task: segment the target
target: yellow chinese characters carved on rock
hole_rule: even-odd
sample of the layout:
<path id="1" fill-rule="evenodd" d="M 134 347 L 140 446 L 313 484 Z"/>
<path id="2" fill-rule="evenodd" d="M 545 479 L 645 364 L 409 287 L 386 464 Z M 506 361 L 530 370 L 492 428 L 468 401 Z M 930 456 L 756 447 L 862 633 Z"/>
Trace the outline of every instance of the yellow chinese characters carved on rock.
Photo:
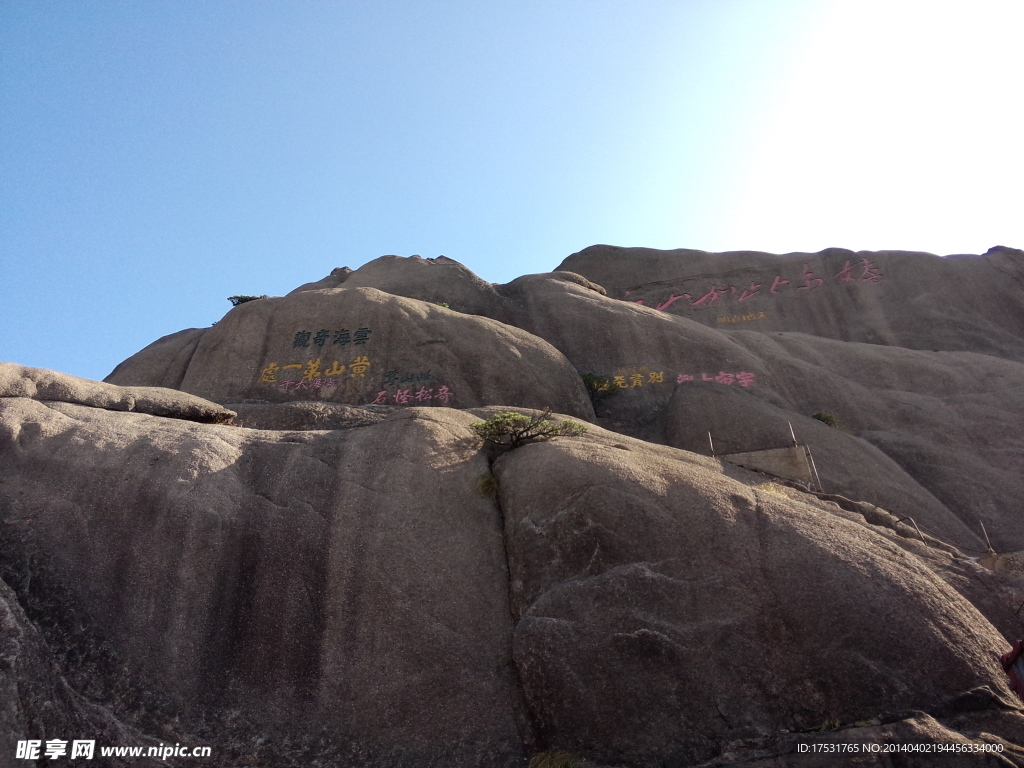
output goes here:
<path id="1" fill-rule="evenodd" d="M 359 356 L 349 366 L 352 375 L 355 376 L 365 377 L 365 372 L 370 368 L 370 362 L 366 356 Z"/>
<path id="2" fill-rule="evenodd" d="M 258 379 L 258 383 L 267 383 L 276 384 L 288 381 L 297 381 L 316 382 L 323 378 L 340 376 L 348 370 L 351 377 L 365 378 L 366 372 L 372 367 L 368 356 L 357 356 L 349 365 L 344 365 L 336 360 L 332 361 L 331 367 L 325 371 L 321 371 L 322 358 L 311 359 L 304 364 L 300 363 L 288 364 L 279 366 L 276 362 L 270 362 L 262 371 Z M 299 379 L 279 379 L 287 370 L 298 369 L 303 371 Z"/>
<path id="3" fill-rule="evenodd" d="M 276 375 L 279 369 L 276 363 L 272 363 L 263 371 L 259 381 L 261 383 L 277 383 Z"/>
<path id="4" fill-rule="evenodd" d="M 745 315 L 733 315 L 729 316 L 725 315 L 719 315 L 716 320 L 717 324 L 736 323 L 749 322 L 764 319 L 766 319 L 766 313 L 762 311 L 760 312 L 752 312 Z"/>
<path id="5" fill-rule="evenodd" d="M 321 358 L 317 358 L 315 361 L 313 360 L 308 361 L 303 375 L 302 380 L 307 381 L 311 381 L 316 378 L 320 378 L 322 375 L 320 369 Z"/>

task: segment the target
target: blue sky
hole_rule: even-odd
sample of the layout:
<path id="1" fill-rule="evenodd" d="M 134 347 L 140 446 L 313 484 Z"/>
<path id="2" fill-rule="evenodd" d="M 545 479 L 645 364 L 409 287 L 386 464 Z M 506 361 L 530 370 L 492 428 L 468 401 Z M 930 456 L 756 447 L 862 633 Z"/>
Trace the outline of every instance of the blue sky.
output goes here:
<path id="1" fill-rule="evenodd" d="M 153 0 L 143 2 L 4 0 L 0 4 L 0 359 L 101 379 L 120 361 L 165 333 L 213 323 L 231 307 L 225 297 L 240 293 L 280 295 L 339 266 L 356 267 L 383 254 L 452 256 L 491 282 L 553 269 L 566 255 L 595 243 L 714 250 L 914 249 L 942 254 L 983 252 L 995 244 L 1024 247 L 1024 150 L 1019 121 L 1024 111 L 1023 3 L 1013 0 L 954 4 L 901 0 L 760 0 L 404 2 Z"/>

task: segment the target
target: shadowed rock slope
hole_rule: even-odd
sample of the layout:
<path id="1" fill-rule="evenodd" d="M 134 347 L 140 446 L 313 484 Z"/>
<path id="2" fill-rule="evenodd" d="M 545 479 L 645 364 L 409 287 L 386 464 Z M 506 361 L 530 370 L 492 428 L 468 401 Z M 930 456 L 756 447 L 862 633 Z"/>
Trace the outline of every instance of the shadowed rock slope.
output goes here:
<path id="1" fill-rule="evenodd" d="M 922 253 L 828 251 L 780 256 L 750 252 L 719 254 L 596 246 L 569 257 L 554 274 L 525 276 L 505 285 L 488 284 L 451 259 L 382 257 L 354 271 L 340 270 L 283 298 L 253 301 L 232 309 L 214 328 L 168 336 L 118 366 L 107 381 L 124 385 L 179 383 L 185 391 L 232 407 L 246 426 L 322 426 L 345 423 L 338 405 L 473 407 L 492 404 L 552 408 L 646 440 L 707 454 L 709 431 L 719 454 L 786 446 L 792 425 L 798 440 L 811 446 L 824 490 L 885 507 L 954 545 L 984 555 L 983 525 L 997 551 L 1024 550 L 1018 503 L 1024 487 L 1024 252 L 999 247 L 982 256 L 941 258 Z M 605 376 L 623 390 L 599 404 L 596 418 L 579 377 L 583 372 Z M 675 280 L 671 303 L 649 298 Z M 815 413 L 831 415 L 839 430 L 811 418 Z M 316 419 L 298 406 L 319 403 Z M 265 404 L 290 404 L 273 417 Z"/>
<path id="2" fill-rule="evenodd" d="M 999 553 L 1024 549 L 1019 502 L 1024 495 L 1024 253 L 1000 247 L 975 258 L 831 250 L 816 254 L 665 252 L 595 246 L 571 257 L 555 272 L 490 285 L 450 259 L 382 257 L 354 271 L 342 268 L 287 295 L 241 303 L 213 327 L 172 333 L 127 360 L 102 383 L 0 363 L 0 766 L 19 738 L 77 738 L 68 729 L 90 729 L 108 743 L 210 744 L 219 765 L 307 766 L 525 766 L 531 754 L 562 750 L 602 767 L 791 766 L 801 744 L 955 743 L 1003 751 L 986 764 L 1024 766 L 1024 717 L 997 659 L 1020 634 L 1024 580 L 1015 570 L 988 571 L 974 561 L 986 551 L 982 522 Z M 484 447 L 470 426 L 500 410 L 545 408 L 591 425 L 585 434 L 498 452 Z M 720 455 L 789 445 L 790 428 L 813 452 L 823 490 L 800 489 L 732 465 Z M 610 397 L 589 391 L 580 375 L 591 373 L 622 389 Z M 858 766 L 894 764 L 882 750 L 857 753 Z M 806 753 L 800 765 L 836 765 L 835 752 Z M 976 754 L 946 755 L 948 765 L 978 765 Z M 903 765 L 934 765 L 924 753 L 903 756 Z"/>
<path id="3" fill-rule="evenodd" d="M 738 742 L 783 754 L 796 748 L 785 734 L 932 712 L 936 731 L 979 741 L 957 717 L 986 718 L 986 738 L 1012 742 L 1023 720 L 996 659 L 1009 645 L 970 597 L 991 575 L 956 553 L 923 543 L 892 518 L 864 516 L 709 458 L 591 427 L 586 436 L 531 444 L 496 457 L 484 451 L 469 426 L 497 409 L 399 408 L 368 426 L 330 431 L 271 431 L 205 424 L 64 402 L 0 398 L 0 499 L 6 604 L 35 606 L 39 640 L 112 720 L 141 738 L 214 745 L 221 765 L 523 766 L 531 753 L 562 748 L 600 765 L 692 765 L 735 752 Z M 34 733 L 32 711 L 76 709 L 26 684 L 41 674 L 26 662 L 4 668 L 17 699 L 1 738 L 7 743 Z"/>

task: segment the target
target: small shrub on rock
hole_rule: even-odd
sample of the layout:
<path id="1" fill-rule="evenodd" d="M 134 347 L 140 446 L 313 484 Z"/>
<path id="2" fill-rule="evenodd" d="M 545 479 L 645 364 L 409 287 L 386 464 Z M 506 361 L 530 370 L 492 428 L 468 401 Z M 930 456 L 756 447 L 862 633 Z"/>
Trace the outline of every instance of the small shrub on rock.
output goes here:
<path id="1" fill-rule="evenodd" d="M 471 429 L 487 442 L 503 448 L 513 449 L 530 442 L 550 439 L 559 436 L 579 436 L 586 432 L 587 426 L 568 420 L 557 422 L 550 416 L 550 409 L 546 409 L 538 415 L 532 417 L 523 414 L 508 412 L 497 413 L 485 421 L 471 425 Z"/>
<path id="2" fill-rule="evenodd" d="M 622 391 L 623 387 L 611 381 L 606 377 L 591 373 L 583 373 L 581 376 L 596 413 L 597 406 L 610 397 L 615 395 Z"/>
<path id="3" fill-rule="evenodd" d="M 228 297 L 227 300 L 231 302 L 233 306 L 237 306 L 240 304 L 255 300 L 263 299 L 270 297 L 265 294 L 263 295 L 236 295 Z"/>
<path id="4" fill-rule="evenodd" d="M 480 475 L 477 479 L 477 489 L 478 493 L 486 498 L 493 500 L 498 497 L 499 489 L 498 478 L 489 471 Z"/>
<path id="5" fill-rule="evenodd" d="M 840 429 L 840 423 L 837 417 L 830 412 L 824 411 L 813 413 L 811 417 L 835 429 Z"/>

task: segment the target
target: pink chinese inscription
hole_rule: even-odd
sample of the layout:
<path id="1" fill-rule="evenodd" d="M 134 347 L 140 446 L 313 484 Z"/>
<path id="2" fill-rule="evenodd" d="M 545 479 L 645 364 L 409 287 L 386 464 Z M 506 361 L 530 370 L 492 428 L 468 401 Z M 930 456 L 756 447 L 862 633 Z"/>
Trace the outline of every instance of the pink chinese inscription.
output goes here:
<path id="1" fill-rule="evenodd" d="M 710 284 L 704 292 L 686 293 L 669 292 L 668 296 L 652 307 L 662 312 L 684 300 L 686 306 L 702 309 L 713 305 L 720 308 L 731 302 L 746 302 L 760 299 L 766 296 L 803 295 L 832 286 L 855 283 L 878 284 L 885 280 L 880 269 L 870 258 L 850 259 L 833 275 L 829 269 L 821 272 L 804 263 L 800 275 L 790 275 L 790 279 L 780 273 L 756 283 L 753 279 L 748 286 Z M 645 299 L 627 299 L 643 306 Z M 624 298 L 631 296 L 633 291 L 623 291 Z"/>
<path id="2" fill-rule="evenodd" d="M 378 391 L 370 404 L 378 404 L 420 406 L 435 406 L 440 405 L 447 406 L 454 398 L 454 392 L 446 384 L 441 386 L 428 388 L 424 386 L 418 388 L 412 387 L 404 389 L 398 388 L 392 390 L 387 388 Z"/>

